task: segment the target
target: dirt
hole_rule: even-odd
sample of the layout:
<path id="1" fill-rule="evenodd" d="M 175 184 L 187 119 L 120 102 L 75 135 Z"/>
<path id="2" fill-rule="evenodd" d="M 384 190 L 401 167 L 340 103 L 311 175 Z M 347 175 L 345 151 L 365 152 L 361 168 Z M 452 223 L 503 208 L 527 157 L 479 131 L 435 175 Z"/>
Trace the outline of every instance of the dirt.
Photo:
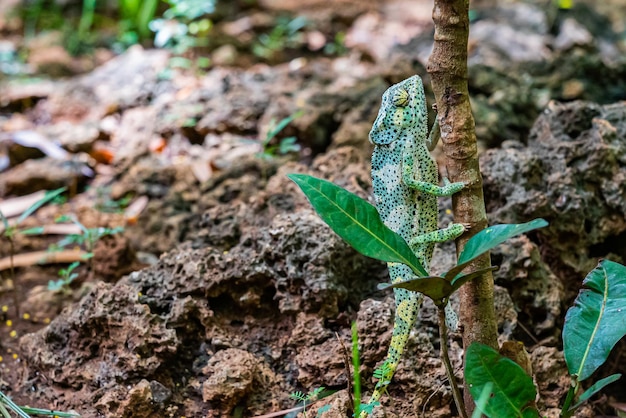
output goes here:
<path id="1" fill-rule="evenodd" d="M 3 82 L 0 94 L 0 145 L 9 162 L 0 171 L 0 195 L 5 199 L 43 189 L 68 187 L 68 201 L 43 207 L 20 227 L 50 226 L 59 215 L 71 215 L 86 228 L 123 227 L 123 232 L 98 239 L 93 258 L 77 267 L 78 278 L 62 293 L 46 288 L 65 265 L 37 265 L 2 271 L 0 346 L 0 389 L 20 404 L 78 412 L 84 417 L 253 417 L 295 407 L 289 393 L 323 387 L 335 392 L 309 408 L 322 417 L 351 417 L 350 374 L 345 363 L 351 349 L 351 321 L 357 321 L 364 392 L 373 390 L 372 371 L 383 362 L 391 336 L 394 308 L 392 293 L 376 291 L 376 284 L 388 281 L 384 264 L 357 254 L 322 222 L 298 188 L 285 175 L 306 172 L 331 181 L 371 201 L 368 134 L 384 90 L 392 83 L 424 70 L 432 38 L 430 16 L 419 7 L 403 13 L 404 2 L 349 2 L 339 11 L 312 0 L 304 5 L 266 1 L 230 16 L 224 8 L 215 42 L 238 46 L 228 51 L 227 66 L 215 66 L 203 74 L 169 68 L 170 52 L 135 47 L 84 74 L 40 83 Z M 490 223 L 518 223 L 542 216 L 551 227 L 507 241 L 492 252 L 500 342 L 522 340 L 530 353 L 542 416 L 557 417 L 569 385 L 560 334 L 566 312 L 586 275 L 602 257 L 625 263 L 626 205 L 626 117 L 623 45 L 616 40 L 623 25 L 583 5 L 554 17 L 532 3 L 507 3 L 478 10 L 470 47 L 470 87 L 481 145 L 481 165 Z M 435 306 L 427 302 L 388 393 L 373 417 L 446 417 L 457 416 L 441 362 Z M 246 53 L 245 42 L 275 15 L 291 10 L 316 22 L 315 31 L 327 36 L 339 27 L 346 31 L 347 54 L 326 57 L 302 43 L 267 61 Z M 300 110 L 304 111 L 278 137 L 296 136 L 300 152 L 262 157 L 262 142 L 271 124 Z M 577 413 L 577 417 L 605 416 L 609 402 L 626 402 L 623 377 Z M 13 252 L 19 254 L 48 248 L 64 236 L 16 234 Z M 626 371 L 622 361 L 626 347 L 621 341 L 596 376 Z M 437 247 L 432 265 L 442 272 L 455 261 L 451 243 Z M 463 352 L 459 333 L 451 334 L 451 360 L 461 380 Z M 137 215 L 111 202 L 129 197 L 131 203 L 148 199 Z M 451 221 L 450 201 L 441 200 L 442 226 Z M 0 239 L 0 255 L 12 252 L 8 241 Z"/>

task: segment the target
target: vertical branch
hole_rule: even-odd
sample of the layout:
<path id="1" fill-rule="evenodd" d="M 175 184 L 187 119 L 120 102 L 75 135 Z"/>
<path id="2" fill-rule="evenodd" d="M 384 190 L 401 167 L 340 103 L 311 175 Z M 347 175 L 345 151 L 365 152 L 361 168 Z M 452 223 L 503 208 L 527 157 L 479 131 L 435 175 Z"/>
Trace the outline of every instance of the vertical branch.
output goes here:
<path id="1" fill-rule="evenodd" d="M 478 164 L 477 146 L 474 121 L 470 106 L 467 79 L 467 51 L 469 28 L 469 20 L 468 16 L 469 0 L 434 0 L 433 19 L 435 26 L 434 47 L 427 66 L 436 100 L 440 127 L 448 175 L 452 182 L 466 182 L 468 186 L 453 196 L 453 208 L 456 222 L 464 223 L 470 226 L 469 231 L 457 240 L 457 251 L 461 251 L 468 239 L 474 234 L 487 226 L 486 212 L 484 202 L 481 177 Z M 461 304 L 460 319 L 463 329 L 463 343 L 465 348 L 475 341 L 497 348 L 497 328 L 493 300 L 493 279 L 490 272 L 462 286 L 460 292 Z M 490 256 L 487 254 L 476 259 L 466 270 L 473 271 L 490 266 Z M 467 412 L 471 415 L 474 405 L 467 389 L 464 395 Z"/>

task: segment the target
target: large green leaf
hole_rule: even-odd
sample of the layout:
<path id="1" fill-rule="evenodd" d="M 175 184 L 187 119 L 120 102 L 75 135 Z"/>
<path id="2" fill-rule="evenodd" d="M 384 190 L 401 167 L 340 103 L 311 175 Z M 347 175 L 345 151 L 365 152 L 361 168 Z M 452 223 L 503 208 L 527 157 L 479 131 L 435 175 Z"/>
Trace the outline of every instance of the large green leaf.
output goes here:
<path id="1" fill-rule="evenodd" d="M 573 305 L 567 312 L 563 331 L 564 354 L 569 373 L 576 376 L 579 381 L 585 380 L 599 367 L 605 362 L 610 352 L 615 345 L 626 333 L 626 266 L 607 260 L 602 260 L 596 268 L 589 273 L 583 282 L 585 288 L 580 291 Z"/>
<path id="2" fill-rule="evenodd" d="M 540 218 L 523 224 L 501 224 L 488 227 L 480 231 L 469 239 L 459 257 L 457 266 L 465 265 L 480 255 L 486 252 L 510 238 L 527 232 L 539 228 L 547 226 L 548 222 Z"/>
<path id="3" fill-rule="evenodd" d="M 327 181 L 303 174 L 289 174 L 288 177 L 298 185 L 307 197 L 318 214 L 337 234 L 363 255 L 388 262 L 398 262 L 409 266 L 417 276 L 423 276 L 428 275 L 404 239 L 384 225 L 375 207 L 363 199 Z"/>
<path id="4" fill-rule="evenodd" d="M 501 355 L 489 346 L 473 342 L 466 351 L 465 378 L 472 396 L 475 401 L 480 397 L 486 385 L 493 384 L 492 395 L 483 409 L 483 413 L 489 417 L 508 417 L 533 418 L 539 416 L 536 408 L 531 406 L 536 396 L 536 391 L 531 377 L 515 362 Z"/>

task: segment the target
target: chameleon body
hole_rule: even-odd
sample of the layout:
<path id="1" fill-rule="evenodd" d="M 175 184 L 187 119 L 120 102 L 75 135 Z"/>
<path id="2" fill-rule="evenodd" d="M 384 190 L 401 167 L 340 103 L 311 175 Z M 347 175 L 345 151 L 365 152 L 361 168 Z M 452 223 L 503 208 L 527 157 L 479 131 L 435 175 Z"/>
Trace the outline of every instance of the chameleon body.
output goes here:
<path id="1" fill-rule="evenodd" d="M 372 176 L 373 190 L 377 209 L 384 224 L 405 239 L 425 269 L 429 271 L 435 243 L 453 239 L 464 233 L 465 227 L 461 224 L 452 224 L 444 229 L 438 229 L 438 212 L 437 197 L 453 195 L 464 187 L 464 183 L 449 183 L 445 178 L 443 187 L 438 185 L 438 167 L 430 153 L 437 141 L 428 135 L 427 110 L 423 85 L 420 77 L 416 75 L 390 87 L 384 94 L 379 112 L 368 137 L 375 147 L 372 157 Z M 391 379 L 398 365 L 411 329 L 417 318 L 422 299 L 422 294 L 394 288 L 396 308 L 393 332 L 383 376 L 378 382 L 369 404 L 378 401 Z M 416 277 L 408 266 L 398 263 L 389 263 L 388 268 L 392 284 Z M 361 418 L 367 417 L 367 413 L 362 413 Z M 432 131 L 438 130 L 436 125 Z"/>

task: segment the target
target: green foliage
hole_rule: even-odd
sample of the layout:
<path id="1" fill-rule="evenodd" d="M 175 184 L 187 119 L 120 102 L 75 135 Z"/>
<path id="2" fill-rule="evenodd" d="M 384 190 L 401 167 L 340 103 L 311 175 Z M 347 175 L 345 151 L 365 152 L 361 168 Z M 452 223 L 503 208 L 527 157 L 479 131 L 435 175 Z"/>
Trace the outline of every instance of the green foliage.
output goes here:
<path id="1" fill-rule="evenodd" d="M 301 109 L 293 114 L 282 119 L 277 123 L 275 119 L 271 120 L 265 137 L 262 141 L 262 152 L 257 154 L 260 158 L 269 159 L 273 158 L 279 155 L 284 155 L 293 152 L 297 152 L 300 150 L 300 146 L 296 142 L 297 138 L 293 136 L 283 138 L 277 141 L 274 141 L 278 134 L 290 123 L 304 113 Z"/>
<path id="2" fill-rule="evenodd" d="M 170 7 L 164 12 L 163 16 L 167 19 L 183 19 L 188 21 L 192 21 L 204 15 L 213 13 L 215 10 L 215 5 L 217 0 L 165 0 L 165 2 L 169 4 Z"/>
<path id="3" fill-rule="evenodd" d="M 379 367 L 375 369 L 373 373 L 373 377 L 380 380 L 380 379 L 384 379 L 389 374 L 390 370 L 390 366 L 387 358 L 384 363 Z"/>
<path id="4" fill-rule="evenodd" d="M 331 405 L 324 405 L 317 409 L 316 417 L 319 418 L 323 413 L 328 411 L 331 409 Z"/>
<path id="5" fill-rule="evenodd" d="M 10 398 L 0 391 L 0 415 L 4 418 L 11 418 L 9 410 L 14 412 L 19 418 L 30 418 L 30 414 L 51 416 L 60 418 L 81 417 L 78 414 L 37 408 L 23 407 L 16 405 Z"/>
<path id="6" fill-rule="evenodd" d="M 302 174 L 291 174 L 286 176 L 296 183 L 305 194 L 320 217 L 342 238 L 362 254 L 382 261 L 403 263 L 411 268 L 416 275 L 423 277 L 428 275 L 404 239 L 383 224 L 375 207 L 363 199 L 325 180 Z"/>
<path id="7" fill-rule="evenodd" d="M 573 305 L 567 312 L 563 332 L 563 342 L 565 358 L 569 372 L 573 380 L 562 408 L 560 417 L 567 418 L 571 417 L 576 409 L 606 386 L 620 379 L 621 374 L 614 374 L 600 380 L 579 395 L 580 382 L 588 378 L 605 362 L 616 343 L 626 335 L 626 324 L 623 320 L 623 313 L 626 309 L 626 266 L 607 260 L 602 260 L 596 268 L 589 273 L 583 282 L 585 288 L 581 290 Z M 537 417 L 536 411 L 526 407 L 527 403 L 534 399 L 535 391 L 531 380 L 520 366 L 498 354 L 494 349 L 478 344 L 473 344 L 467 349 L 465 375 L 474 399 L 479 397 L 487 384 L 493 383 L 492 394 L 486 405 L 480 409 L 489 417 L 511 416 L 516 417 Z"/>
<path id="8" fill-rule="evenodd" d="M 13 298 L 16 316 L 19 316 L 19 304 L 20 296 L 19 287 L 14 273 L 13 260 L 15 250 L 14 247 L 14 237 L 16 233 L 21 232 L 18 228 L 23 221 L 45 204 L 52 201 L 60 196 L 66 189 L 65 187 L 50 191 L 46 191 L 43 197 L 33 204 L 25 211 L 20 216 L 11 226 L 8 220 L 0 210 L 0 218 L 3 224 L 4 230 L 0 232 L 2 236 L 8 240 L 10 247 L 10 264 L 11 262 L 10 272 L 14 287 Z"/>
<path id="9" fill-rule="evenodd" d="M 25 211 L 24 211 L 13 225 L 9 225 L 8 219 L 7 219 L 0 210 L 0 218 L 4 225 L 4 231 L 2 232 L 5 237 L 10 239 L 18 232 L 18 228 L 21 223 L 41 207 L 57 198 L 58 196 L 66 190 L 66 186 L 52 191 L 46 191 L 44 196 L 39 200 L 32 205 Z"/>
<path id="10" fill-rule="evenodd" d="M 306 394 L 300 391 L 296 391 L 289 395 L 291 398 L 301 402 L 303 402 L 303 412 L 306 418 L 306 411 L 307 403 L 317 400 L 320 395 L 324 390 L 324 387 L 319 387 L 307 393 Z"/>
<path id="11" fill-rule="evenodd" d="M 468 241 L 457 265 L 442 276 L 429 276 L 403 238 L 385 226 L 380 217 L 376 208 L 363 199 L 327 181 L 303 174 L 291 174 L 287 176 L 299 186 L 321 218 L 341 237 L 355 249 L 364 255 L 384 261 L 401 263 L 410 267 L 416 275 L 415 279 L 407 280 L 390 285 L 386 284 L 378 288 L 401 288 L 422 293 L 431 298 L 440 309 L 442 338 L 445 338 L 445 323 L 443 311 L 451 294 L 466 282 L 496 268 L 492 266 L 465 275 L 461 272 L 471 261 L 513 236 L 546 226 L 547 222 L 541 219 L 518 225 L 496 225 L 476 234 Z M 526 400 L 519 405 L 510 402 L 517 399 L 509 396 L 529 395 L 517 387 L 509 386 L 515 390 L 511 393 L 503 389 L 486 404 L 485 409 L 493 408 L 494 398 L 499 401 L 494 408 L 502 408 L 502 405 L 509 405 L 508 413 L 500 416 L 512 416 L 524 418 L 538 417 L 537 410 L 525 409 Z M 389 379 L 389 366 L 386 362 L 380 370 L 373 374 L 379 379 Z M 510 366 L 509 362 L 487 358 L 498 366 L 498 370 L 504 366 L 506 372 Z M 443 359 L 449 374 L 453 375 L 446 350 L 442 350 Z M 476 373 L 480 370 L 485 374 L 491 372 L 485 365 L 480 369 L 474 364 L 471 369 Z M 370 413 L 375 405 L 359 405 L 360 410 Z M 455 397 L 458 408 L 463 411 L 462 401 L 460 395 Z M 476 388 L 476 396 L 480 396 L 484 390 L 484 384 Z M 532 379 L 527 376 L 530 381 L 531 392 L 535 393 Z M 484 383 L 493 382 L 492 376 Z M 458 389 L 453 385 L 453 389 L 458 395 Z M 479 361 L 485 358 L 478 356 Z"/>
<path id="12" fill-rule="evenodd" d="M 589 273 L 582 283 L 584 287 L 579 293 L 573 305 L 567 312 L 563 331 L 564 354 L 569 373 L 581 381 L 586 379 L 605 362 L 613 347 L 626 333 L 626 324 L 624 320 L 626 309 L 626 268 L 620 264 L 607 260 L 602 260 L 596 268 Z"/>
<path id="13" fill-rule="evenodd" d="M 256 42 L 253 46 L 252 51 L 257 57 L 268 59 L 272 59 L 277 53 L 287 48 L 298 46 L 301 41 L 300 32 L 308 23 L 305 17 L 300 16 L 292 19 L 288 17 L 281 17 L 277 19 L 276 24 L 269 34 L 261 34 Z"/>
<path id="14" fill-rule="evenodd" d="M 471 238 L 466 244 L 458 259 L 458 265 L 462 265 L 463 267 L 480 255 L 486 252 L 510 238 L 548 225 L 546 221 L 542 219 L 537 219 L 527 223 L 521 224 L 501 224 L 488 227 L 480 231 Z"/>
<path id="15" fill-rule="evenodd" d="M 584 287 L 579 293 L 573 305 L 567 312 L 563 331 L 563 342 L 565 359 L 569 372 L 575 383 L 568 393 L 563 410 L 562 417 L 569 417 L 577 407 L 604 387 L 620 378 L 620 374 L 614 374 L 597 382 L 580 396 L 574 406 L 570 407 L 576 396 L 580 383 L 588 378 L 605 362 L 616 343 L 626 335 L 626 323 L 623 319 L 626 308 L 626 266 L 607 260 L 602 260 L 596 268 L 589 273 L 582 283 Z"/>
<path id="16" fill-rule="evenodd" d="M 118 34 L 119 38 L 123 45 L 131 45 L 139 42 L 144 39 L 148 39 L 152 34 L 149 27 L 150 22 L 154 19 L 159 0 L 118 0 L 121 17 L 122 18 L 119 24 Z"/>
<path id="17" fill-rule="evenodd" d="M 473 260 L 509 238 L 548 225 L 544 219 L 538 219 L 524 224 L 504 225 L 495 225 L 476 234 L 466 244 L 467 250 L 463 251 L 459 263 L 442 277 L 436 276 L 429 276 L 421 265 L 404 239 L 384 225 L 375 207 L 359 197 L 327 181 L 303 174 L 291 174 L 287 176 L 300 187 L 320 217 L 341 237 L 355 249 L 366 256 L 389 262 L 398 262 L 409 266 L 418 278 L 393 284 L 382 284 L 378 288 L 401 288 L 422 293 L 432 299 L 437 306 L 444 306 L 450 295 L 466 282 L 496 267 L 491 267 L 465 275 L 461 274 L 461 270 Z"/>
<path id="18" fill-rule="evenodd" d="M 155 19 L 150 22 L 149 27 L 155 34 L 154 43 L 156 47 L 161 47 L 170 49 L 176 54 L 182 54 L 194 47 L 205 45 L 207 35 L 212 27 L 212 21 L 204 16 L 214 13 L 216 0 L 209 1 L 203 0 L 166 0 L 170 7 L 163 14 L 163 18 Z"/>
<path id="19" fill-rule="evenodd" d="M 64 222 L 69 221 L 77 225 L 81 230 L 81 234 L 69 234 L 56 244 L 59 247 L 65 247 L 71 245 L 76 245 L 83 246 L 90 254 L 95 246 L 95 244 L 103 237 L 109 235 L 114 235 L 123 232 L 124 228 L 122 227 L 111 228 L 103 227 L 87 228 L 74 217 L 69 215 L 62 215 L 56 219 L 56 222 Z"/>
<path id="20" fill-rule="evenodd" d="M 324 53 L 330 55 L 341 55 L 346 53 L 348 49 L 345 45 L 345 39 L 346 35 L 345 32 L 338 32 L 334 37 L 332 43 L 327 43 L 324 47 Z"/>
<path id="21" fill-rule="evenodd" d="M 70 264 L 67 268 L 59 270 L 60 279 L 55 281 L 50 280 L 48 283 L 48 290 L 57 292 L 60 291 L 66 293 L 70 293 L 70 286 L 74 279 L 78 277 L 78 274 L 72 271 L 81 264 L 77 261 Z"/>
<path id="22" fill-rule="evenodd" d="M 128 205 L 132 199 L 132 195 L 128 195 L 120 199 L 116 200 L 112 199 L 110 195 L 110 190 L 105 188 L 98 188 L 96 192 L 97 196 L 95 205 L 95 209 L 100 212 L 107 213 L 122 213 Z"/>
<path id="23" fill-rule="evenodd" d="M 465 378 L 473 398 L 477 399 L 482 395 L 486 385 L 493 385 L 490 397 L 482 411 L 487 417 L 509 417 L 530 418 L 539 417 L 538 410 L 528 405 L 536 398 L 536 391 L 532 379 L 520 366 L 510 359 L 502 356 L 491 347 L 474 342 L 466 351 L 465 366 Z"/>

